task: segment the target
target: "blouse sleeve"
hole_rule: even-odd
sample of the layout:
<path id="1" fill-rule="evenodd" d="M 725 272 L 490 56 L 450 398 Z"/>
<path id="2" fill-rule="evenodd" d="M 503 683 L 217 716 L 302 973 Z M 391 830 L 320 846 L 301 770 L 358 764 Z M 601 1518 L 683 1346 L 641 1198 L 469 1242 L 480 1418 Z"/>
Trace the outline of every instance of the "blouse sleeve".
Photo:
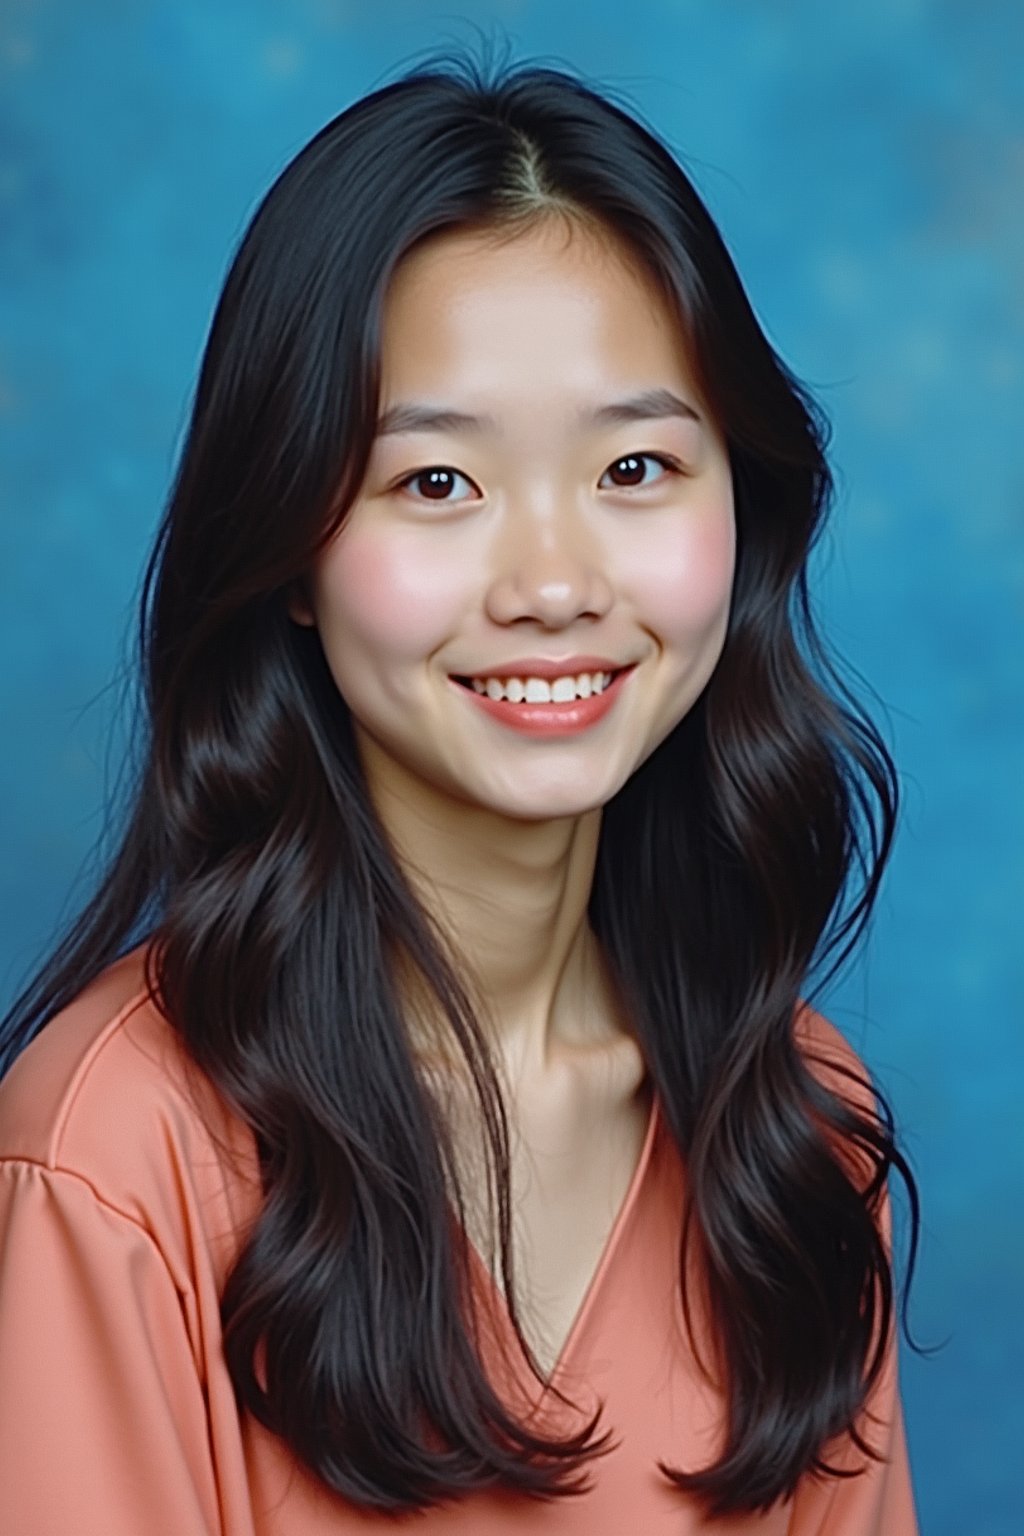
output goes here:
<path id="1" fill-rule="evenodd" d="M 221 1531 L 202 1386 L 190 1343 L 183 1298 L 154 1239 L 141 1224 L 103 1202 L 83 1177 L 19 1159 L 0 1161 L 0 1530 L 35 1536 L 180 1536 L 213 1536 Z"/>
<path id="2" fill-rule="evenodd" d="M 883 1452 L 884 1461 L 870 1460 L 847 1440 L 839 1451 L 826 1452 L 824 1458 L 829 1465 L 847 1468 L 866 1466 L 866 1470 L 853 1478 L 827 1478 L 819 1482 L 805 1478 L 795 1495 L 787 1536 L 919 1536 L 898 1379 L 897 1337 L 894 1318 L 883 1368 L 866 1405 L 873 1417 L 862 1415 L 857 1424 L 861 1435 L 874 1450 Z M 880 1226 L 888 1254 L 892 1252 L 891 1207 L 887 1191 L 880 1209 Z"/>

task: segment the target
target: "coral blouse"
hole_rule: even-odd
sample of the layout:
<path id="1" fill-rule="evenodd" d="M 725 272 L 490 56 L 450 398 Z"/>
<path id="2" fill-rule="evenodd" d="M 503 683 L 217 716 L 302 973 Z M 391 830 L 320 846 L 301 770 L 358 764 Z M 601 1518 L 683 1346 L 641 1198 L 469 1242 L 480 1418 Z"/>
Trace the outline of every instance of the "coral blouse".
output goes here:
<path id="1" fill-rule="evenodd" d="M 586 1464 L 593 1490 L 547 1503 L 493 1490 L 400 1519 L 362 1511 L 327 1489 L 267 1430 L 237 1406 L 222 1351 L 218 1296 L 260 1198 L 254 1138 L 204 1077 L 190 1093 L 176 1036 L 146 994 L 140 947 L 107 969 L 22 1052 L 0 1086 L 0 1531 L 16 1536 L 337 1536 L 410 1524 L 417 1532 L 603 1536 L 683 1536 L 706 1529 L 730 1536 L 918 1536 L 893 1345 L 870 1406 L 882 1421 L 865 1425 L 866 1438 L 888 1458 L 853 1479 L 804 1480 L 794 1497 L 765 1514 L 705 1524 L 696 1505 L 657 1471 L 657 1460 L 691 1470 L 715 1455 L 724 1406 L 700 1374 L 687 1343 L 678 1296 L 677 1251 L 684 1170 L 654 1102 L 639 1164 L 553 1374 L 582 1413 L 606 1404 L 599 1429 L 612 1427 L 617 1449 Z M 492 1381 L 520 1408 L 518 1391 L 548 1394 L 523 1367 L 518 1386 L 502 1343 L 514 1338 L 497 1284 L 475 1254 L 475 1273 L 496 1332 L 481 1344 Z M 828 1020 L 806 1008 L 800 1015 L 816 1043 L 856 1067 L 859 1059 Z M 845 1438 L 828 1454 L 831 1463 L 856 1467 L 865 1461 Z"/>

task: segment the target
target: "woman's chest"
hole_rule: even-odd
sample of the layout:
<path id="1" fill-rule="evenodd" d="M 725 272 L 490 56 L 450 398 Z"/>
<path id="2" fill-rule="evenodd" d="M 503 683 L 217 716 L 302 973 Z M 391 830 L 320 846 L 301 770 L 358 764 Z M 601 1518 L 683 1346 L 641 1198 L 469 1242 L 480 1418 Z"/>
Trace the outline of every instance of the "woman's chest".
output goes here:
<path id="1" fill-rule="evenodd" d="M 427 1532 L 586 1532 L 599 1536 L 640 1528 L 652 1536 L 685 1536 L 706 1529 L 697 1505 L 685 1499 L 658 1470 L 658 1462 L 691 1468 L 713 1459 L 724 1420 L 724 1401 L 702 1380 L 685 1339 L 679 1305 L 679 1214 L 682 1208 L 683 1174 L 649 1091 L 644 1091 L 621 1118 L 593 1122 L 594 1136 L 574 1136 L 571 1113 L 548 1125 L 518 1123 L 512 1130 L 513 1241 L 524 1334 L 538 1356 L 538 1365 L 568 1396 L 568 1407 L 549 1390 L 538 1392 L 521 1362 L 495 1345 L 513 1344 L 507 1316 L 495 1339 L 489 1327 L 481 1331 L 481 1361 L 493 1385 L 516 1417 L 542 1410 L 534 1426 L 556 1435 L 579 1431 L 599 1406 L 616 1444 L 590 1465 L 591 1491 L 572 1500 L 543 1507 L 498 1486 L 426 1513 L 415 1523 Z M 331 1536 L 383 1527 L 382 1516 L 330 1498 L 262 1425 L 246 1418 L 245 1473 L 256 1518 L 251 1536 Z M 487 1226 L 466 1209 L 466 1230 L 477 1250 L 474 1263 L 480 1287 L 494 1300 L 500 1324 L 504 1296 L 480 1254 L 489 1252 Z M 782 1513 L 728 1528 L 779 1536 L 788 1528 Z M 230 1421 L 228 1382 L 216 1419 Z M 479 1205 L 479 1189 L 469 1180 L 466 1206 Z"/>
<path id="2" fill-rule="evenodd" d="M 647 1081 L 637 1091 L 599 1111 L 591 1101 L 540 1095 L 518 1101 L 510 1118 L 510 1181 L 515 1299 L 522 1329 L 547 1378 L 564 1352 L 578 1317 L 592 1303 L 616 1243 L 616 1236 L 641 1181 L 646 1145 L 653 1127 L 653 1097 Z M 481 1157 L 456 1135 L 466 1207 L 466 1231 L 480 1265 L 507 1305 L 496 1239 L 490 1243 Z"/>

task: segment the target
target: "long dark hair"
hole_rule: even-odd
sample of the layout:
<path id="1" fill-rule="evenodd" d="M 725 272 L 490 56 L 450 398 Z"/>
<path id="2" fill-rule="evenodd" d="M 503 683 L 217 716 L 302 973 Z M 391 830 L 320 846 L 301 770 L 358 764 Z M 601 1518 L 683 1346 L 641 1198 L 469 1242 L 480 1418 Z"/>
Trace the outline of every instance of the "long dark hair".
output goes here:
<path id="1" fill-rule="evenodd" d="M 852 1098 L 819 1081 L 793 1037 L 808 972 L 832 956 L 831 978 L 866 928 L 895 831 L 899 780 L 883 740 L 838 673 L 813 622 L 805 571 L 832 494 L 824 416 L 765 339 L 710 215 L 669 149 L 627 109 L 566 70 L 432 57 L 354 104 L 318 133 L 276 180 L 243 236 L 215 312 L 184 450 L 141 590 L 141 752 L 124 833 L 100 889 L 3 1021 L 9 1059 L 105 966 L 146 937 L 146 980 L 194 1059 L 254 1131 L 266 1198 L 223 1294 L 224 1348 L 239 1401 L 338 1493 L 368 1508 L 415 1509 L 495 1482 L 546 1499 L 587 1488 L 589 1460 L 608 1451 L 597 1413 L 577 1435 L 547 1439 L 514 1418 L 487 1381 L 466 1322 L 466 1251 L 451 1229 L 449 1195 L 464 1210 L 448 1131 L 413 1057 L 396 975 L 415 975 L 448 1024 L 477 1092 L 489 1143 L 505 1291 L 522 1347 L 540 1377 L 515 1314 L 510 1225 L 508 1125 L 499 1080 L 460 970 L 406 880 L 367 795 L 348 716 L 314 631 L 289 620 L 286 597 L 337 528 L 362 483 L 376 427 L 382 300 L 398 261 L 423 236 L 470 227 L 521 228 L 553 214 L 607 228 L 627 243 L 679 315 L 703 394 L 727 440 L 735 494 L 738 549 L 728 635 L 713 677 L 686 717 L 605 808 L 588 917 L 627 1004 L 671 1134 L 688 1171 L 679 1282 L 697 1243 L 729 1412 L 724 1450 L 711 1467 L 662 1472 L 717 1514 L 768 1509 L 807 1473 L 844 1475 L 819 1453 L 845 1431 L 871 1456 L 855 1425 L 891 1342 L 895 1273 L 881 1215 L 893 1166 L 910 1192 L 912 1276 L 919 1224 L 917 1192 L 885 1098 L 862 1081 Z"/>

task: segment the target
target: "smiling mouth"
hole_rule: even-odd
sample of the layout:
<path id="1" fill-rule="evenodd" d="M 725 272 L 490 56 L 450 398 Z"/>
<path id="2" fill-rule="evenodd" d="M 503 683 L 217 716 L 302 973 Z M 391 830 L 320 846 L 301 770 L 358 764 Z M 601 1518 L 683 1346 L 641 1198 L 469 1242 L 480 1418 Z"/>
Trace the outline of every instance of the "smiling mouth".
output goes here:
<path id="1" fill-rule="evenodd" d="M 601 695 L 623 672 L 630 671 L 631 666 L 606 671 L 587 672 L 551 679 L 513 676 L 507 677 L 473 677 L 453 675 L 453 680 L 465 689 L 487 697 L 495 702 L 503 701 L 515 704 L 543 705 L 547 704 L 564 705 Z"/>

